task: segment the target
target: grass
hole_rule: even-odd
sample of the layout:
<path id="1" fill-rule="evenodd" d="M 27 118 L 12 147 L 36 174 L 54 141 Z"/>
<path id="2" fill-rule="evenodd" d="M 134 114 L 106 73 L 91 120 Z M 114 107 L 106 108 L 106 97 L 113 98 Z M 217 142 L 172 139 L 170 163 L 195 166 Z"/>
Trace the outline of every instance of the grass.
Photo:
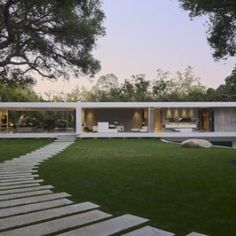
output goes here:
<path id="1" fill-rule="evenodd" d="M 6 160 L 10 160 L 11 159 L 27 153 L 34 150 L 51 142 L 49 139 L 0 139 L 0 163 Z"/>
<path id="2" fill-rule="evenodd" d="M 215 236 L 236 236 L 236 165 L 232 162 L 236 160 L 235 150 L 214 148 L 210 149 L 189 149 L 183 148 L 178 145 L 163 143 L 157 140 L 133 139 L 105 140 L 97 139 L 95 140 L 84 140 L 78 141 L 58 156 L 40 165 L 40 175 L 49 183 L 54 185 L 58 191 L 65 191 L 71 194 L 75 202 L 90 201 L 101 205 L 103 210 L 116 215 L 130 213 L 150 219 L 153 226 L 176 233 L 178 235 L 184 235 L 190 232 L 195 231 Z"/>

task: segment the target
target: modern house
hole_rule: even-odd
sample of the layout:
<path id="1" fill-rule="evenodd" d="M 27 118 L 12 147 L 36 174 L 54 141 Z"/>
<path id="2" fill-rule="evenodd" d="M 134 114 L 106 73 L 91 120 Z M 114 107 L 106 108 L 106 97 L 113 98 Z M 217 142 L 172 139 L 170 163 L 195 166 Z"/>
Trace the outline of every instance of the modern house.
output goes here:
<path id="1" fill-rule="evenodd" d="M 82 138 L 93 138 L 118 137 L 122 138 L 137 137 L 162 138 L 177 140 L 182 140 L 188 138 L 204 138 L 213 141 L 218 141 L 231 142 L 236 146 L 236 102 L 97 102 L 53 103 L 49 102 L 35 103 L 20 103 L 0 103 L 0 138 L 39 137 L 56 137 L 59 135 L 72 134 Z"/>

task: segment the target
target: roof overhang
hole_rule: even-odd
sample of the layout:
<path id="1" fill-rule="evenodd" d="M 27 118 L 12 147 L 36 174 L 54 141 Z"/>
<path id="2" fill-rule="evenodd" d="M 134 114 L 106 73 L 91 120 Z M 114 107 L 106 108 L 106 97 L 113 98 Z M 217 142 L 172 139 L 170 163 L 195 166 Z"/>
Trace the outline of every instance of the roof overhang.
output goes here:
<path id="1" fill-rule="evenodd" d="M 144 108 L 199 108 L 236 108 L 236 102 L 0 102 L 0 109 L 18 110 L 21 109 L 45 110 L 68 109 L 76 109 L 76 107 L 87 108 Z"/>

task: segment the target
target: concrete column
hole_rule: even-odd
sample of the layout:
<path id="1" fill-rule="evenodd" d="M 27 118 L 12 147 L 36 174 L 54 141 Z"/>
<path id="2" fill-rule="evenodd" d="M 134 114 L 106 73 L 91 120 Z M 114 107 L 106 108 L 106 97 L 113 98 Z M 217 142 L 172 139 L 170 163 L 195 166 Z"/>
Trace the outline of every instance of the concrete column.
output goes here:
<path id="1" fill-rule="evenodd" d="M 160 108 L 156 108 L 155 111 L 155 132 L 161 132 L 162 130 L 162 115 L 161 110 Z"/>
<path id="2" fill-rule="evenodd" d="M 153 107 L 149 107 L 149 132 L 154 132 L 155 130 L 155 109 Z"/>
<path id="3" fill-rule="evenodd" d="M 81 107 L 80 103 L 77 103 L 76 110 L 76 135 L 80 135 L 82 131 L 81 115 Z"/>

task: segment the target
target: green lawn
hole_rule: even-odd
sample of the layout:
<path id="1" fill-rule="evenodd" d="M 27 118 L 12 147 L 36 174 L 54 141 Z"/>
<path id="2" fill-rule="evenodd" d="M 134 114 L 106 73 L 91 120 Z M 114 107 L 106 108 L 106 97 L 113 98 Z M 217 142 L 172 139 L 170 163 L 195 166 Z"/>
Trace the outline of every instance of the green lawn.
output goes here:
<path id="1" fill-rule="evenodd" d="M 130 213 L 151 219 L 151 225 L 182 235 L 194 231 L 208 234 L 212 236 L 236 236 L 236 166 L 233 162 L 236 158 L 236 151 L 231 149 L 187 149 L 177 145 L 163 143 L 157 140 L 139 139 L 111 139 L 107 140 L 101 139 L 78 141 L 62 153 L 46 162 L 40 166 L 40 175 L 49 183 L 54 185 L 58 191 L 65 191 L 73 195 L 73 200 L 77 202 L 90 201 L 101 205 L 103 210 L 118 215 L 126 213 Z"/>
<path id="2" fill-rule="evenodd" d="M 27 153 L 38 148 L 47 144 L 51 142 L 49 139 L 0 139 L 0 163 L 6 160 L 8 160 L 19 156 Z"/>

